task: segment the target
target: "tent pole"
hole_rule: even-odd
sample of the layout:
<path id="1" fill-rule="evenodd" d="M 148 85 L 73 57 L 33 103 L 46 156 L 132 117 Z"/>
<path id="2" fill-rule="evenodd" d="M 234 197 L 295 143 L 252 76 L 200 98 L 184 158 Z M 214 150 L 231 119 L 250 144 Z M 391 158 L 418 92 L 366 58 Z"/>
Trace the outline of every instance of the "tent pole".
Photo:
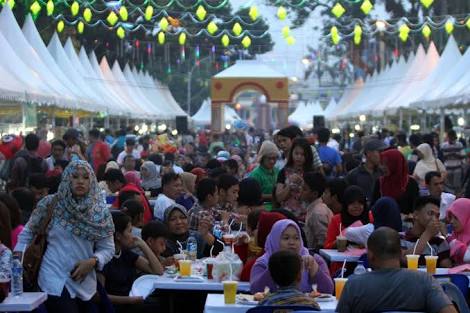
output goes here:
<path id="1" fill-rule="evenodd" d="M 399 130 L 402 130 L 403 128 L 403 111 L 400 107 L 399 112 L 399 122 L 398 126 Z"/>
<path id="2" fill-rule="evenodd" d="M 427 118 L 426 111 L 423 110 L 422 114 L 421 115 L 421 126 L 422 132 L 426 132 L 427 131 L 427 127 L 426 122 Z"/>
<path id="3" fill-rule="evenodd" d="M 442 107 L 440 110 L 440 142 L 444 142 L 445 132 L 445 117 L 444 110 Z"/>

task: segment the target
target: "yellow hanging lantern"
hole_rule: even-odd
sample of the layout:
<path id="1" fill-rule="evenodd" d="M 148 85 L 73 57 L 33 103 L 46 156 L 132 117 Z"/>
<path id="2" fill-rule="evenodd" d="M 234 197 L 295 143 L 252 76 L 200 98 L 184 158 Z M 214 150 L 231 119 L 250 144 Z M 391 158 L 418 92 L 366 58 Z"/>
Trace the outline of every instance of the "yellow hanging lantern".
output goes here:
<path id="1" fill-rule="evenodd" d="M 158 43 L 161 45 L 165 44 L 166 37 L 164 32 L 159 32 L 157 38 L 158 36 Z"/>
<path id="2" fill-rule="evenodd" d="M 403 41 L 401 42 L 406 42 L 408 39 L 409 34 L 410 30 L 410 29 L 406 24 L 402 24 L 399 28 L 399 38 Z"/>
<path id="3" fill-rule="evenodd" d="M 232 30 L 235 35 L 238 36 L 240 35 L 243 30 L 241 26 L 237 21 L 233 26 Z"/>
<path id="4" fill-rule="evenodd" d="M 333 7 L 331 10 L 332 14 L 337 18 L 340 18 L 346 11 L 346 10 L 338 1 Z"/>
<path id="5" fill-rule="evenodd" d="M 354 28 L 354 43 L 355 45 L 359 45 L 361 42 L 362 38 L 362 34 L 363 32 L 361 26 L 357 24 Z"/>
<path id="6" fill-rule="evenodd" d="M 159 23 L 160 28 L 162 31 L 166 31 L 169 25 L 169 23 L 166 17 L 162 17 L 162 18 Z"/>
<path id="7" fill-rule="evenodd" d="M 121 26 L 119 26 L 116 31 L 116 36 L 117 34 L 118 38 L 123 39 L 125 36 L 125 31 L 123 27 Z"/>
<path id="8" fill-rule="evenodd" d="M 90 22 L 92 17 L 92 13 L 90 8 L 85 8 L 85 9 L 83 13 L 83 17 L 86 22 Z"/>
<path id="9" fill-rule="evenodd" d="M 224 34 L 221 39 L 221 42 L 224 47 L 227 47 L 230 43 L 230 39 L 228 35 L 226 34 Z"/>
<path id="10" fill-rule="evenodd" d="M 290 30 L 289 26 L 284 26 L 281 31 L 282 35 L 284 38 L 288 38 L 290 34 Z"/>
<path id="11" fill-rule="evenodd" d="M 41 8 L 40 4 L 36 1 L 30 6 L 30 9 L 31 13 L 35 16 L 37 16 L 41 10 Z"/>
<path id="12" fill-rule="evenodd" d="M 182 32 L 179 36 L 178 40 L 180 45 L 183 46 L 184 46 L 186 42 L 187 36 L 185 32 Z"/>
<path id="13" fill-rule="evenodd" d="M 453 33 L 454 29 L 454 24 L 452 20 L 448 20 L 445 24 L 445 29 L 446 31 L 449 35 Z"/>
<path id="14" fill-rule="evenodd" d="M 149 6 L 146 7 L 144 15 L 146 21 L 150 21 L 152 18 L 154 10 L 153 7 L 149 5 Z"/>
<path id="15" fill-rule="evenodd" d="M 277 16 L 281 21 L 286 19 L 287 13 L 286 9 L 282 6 L 280 6 L 277 11 Z"/>
<path id="16" fill-rule="evenodd" d="M 108 16 L 107 19 L 106 19 L 108 23 L 112 26 L 113 26 L 117 23 L 118 19 L 118 17 L 114 11 L 111 11 Z"/>
<path id="17" fill-rule="evenodd" d="M 53 1 L 51 0 L 49 0 L 46 5 L 47 16 L 51 16 L 53 14 L 55 6 Z"/>
<path id="18" fill-rule="evenodd" d="M 71 12 L 72 16 L 76 16 L 78 14 L 79 10 L 80 7 L 78 2 L 76 1 L 74 1 L 71 6 Z"/>
<path id="19" fill-rule="evenodd" d="M 466 23 L 466 25 L 465 23 L 466 27 L 470 30 L 470 18 L 469 18 Z"/>
<path id="20" fill-rule="evenodd" d="M 15 0 L 7 0 L 6 3 L 8 3 L 9 7 L 12 9 L 14 8 L 16 3 Z"/>
<path id="21" fill-rule="evenodd" d="M 218 28 L 217 24 L 215 22 L 211 21 L 207 26 L 207 30 L 212 36 L 216 31 L 217 33 Z"/>
<path id="22" fill-rule="evenodd" d="M 338 28 L 335 26 L 333 26 L 330 31 L 331 38 L 334 45 L 337 45 L 340 41 L 341 38 L 339 34 Z"/>
<path id="23" fill-rule="evenodd" d="M 196 15 L 199 20 L 202 21 L 204 20 L 207 14 L 207 12 L 203 6 L 201 5 L 199 5 L 196 11 Z"/>
<path id="24" fill-rule="evenodd" d="M 63 31 L 65 26 L 64 21 L 60 20 L 57 24 L 57 32 L 60 33 Z"/>
<path id="25" fill-rule="evenodd" d="M 286 38 L 286 41 L 289 46 L 291 46 L 295 44 L 296 43 L 296 39 L 292 36 L 290 36 Z"/>
<path id="26" fill-rule="evenodd" d="M 243 42 L 241 42 L 244 48 L 246 49 L 250 47 L 252 42 L 250 37 L 249 36 L 245 36 L 242 41 Z"/>
<path id="27" fill-rule="evenodd" d="M 119 14 L 120 16 L 123 21 L 127 21 L 128 19 L 128 11 L 126 7 L 125 6 L 121 6 L 120 11 L 119 9 Z"/>
<path id="28" fill-rule="evenodd" d="M 259 16 L 258 8 L 254 5 L 250 7 L 248 14 L 252 20 L 253 21 L 255 21 Z"/>
<path id="29" fill-rule="evenodd" d="M 360 8 L 363 13 L 367 15 L 368 15 L 373 8 L 373 4 L 369 1 L 371 0 L 364 0 L 364 1 L 361 6 Z"/>
<path id="30" fill-rule="evenodd" d="M 77 25 L 77 31 L 80 35 L 81 34 L 84 32 L 84 26 L 85 26 L 83 22 L 81 21 L 79 21 Z"/>
<path id="31" fill-rule="evenodd" d="M 421 0 L 421 4 L 427 9 L 433 4 L 434 0 Z"/>
<path id="32" fill-rule="evenodd" d="M 431 36 L 432 32 L 431 28 L 427 25 L 425 25 L 422 30 L 423 31 L 421 31 L 423 35 L 425 38 L 425 39 L 429 40 L 430 36 Z"/>

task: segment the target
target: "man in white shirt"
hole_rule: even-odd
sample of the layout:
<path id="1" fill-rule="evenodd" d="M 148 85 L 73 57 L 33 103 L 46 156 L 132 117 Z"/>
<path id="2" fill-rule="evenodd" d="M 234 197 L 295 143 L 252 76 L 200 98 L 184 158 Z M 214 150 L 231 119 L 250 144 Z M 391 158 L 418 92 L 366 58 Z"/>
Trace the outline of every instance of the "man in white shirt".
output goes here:
<path id="1" fill-rule="evenodd" d="M 117 163 L 121 166 L 123 165 L 125 157 L 128 155 L 132 155 L 136 160 L 140 160 L 141 158 L 141 153 L 136 148 L 136 142 L 135 137 L 126 137 L 126 145 L 124 151 L 120 152 L 117 158 Z"/>
<path id="2" fill-rule="evenodd" d="M 183 192 L 183 184 L 181 179 L 179 175 L 174 173 L 169 173 L 162 176 L 162 192 L 157 198 L 155 202 L 154 211 L 154 216 L 163 222 L 164 219 L 164 213 L 167 208 L 175 203 L 175 201 Z"/>
<path id="3" fill-rule="evenodd" d="M 440 200 L 440 209 L 439 220 L 443 221 L 446 217 L 447 210 L 454 201 L 455 201 L 456 197 L 454 194 L 444 192 L 444 180 L 439 172 L 435 171 L 430 171 L 425 176 L 425 183 L 428 189 L 430 195 Z"/>

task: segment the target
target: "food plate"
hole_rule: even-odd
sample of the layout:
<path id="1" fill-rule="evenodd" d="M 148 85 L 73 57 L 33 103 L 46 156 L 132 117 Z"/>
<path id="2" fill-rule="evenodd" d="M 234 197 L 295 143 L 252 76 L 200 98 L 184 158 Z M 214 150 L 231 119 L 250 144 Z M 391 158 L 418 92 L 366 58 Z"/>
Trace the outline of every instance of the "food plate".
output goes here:
<path id="1" fill-rule="evenodd" d="M 238 294 L 236 297 L 236 300 L 237 304 L 248 305 L 257 305 L 259 301 L 255 301 L 253 295 L 242 294 Z"/>
<path id="2" fill-rule="evenodd" d="M 204 278 L 203 278 L 199 276 L 178 276 L 173 279 L 177 282 L 187 282 L 202 283 L 205 281 Z"/>
<path id="3" fill-rule="evenodd" d="M 314 298 L 316 302 L 327 302 L 334 301 L 336 299 L 333 295 L 327 294 L 322 294 L 319 296 Z"/>

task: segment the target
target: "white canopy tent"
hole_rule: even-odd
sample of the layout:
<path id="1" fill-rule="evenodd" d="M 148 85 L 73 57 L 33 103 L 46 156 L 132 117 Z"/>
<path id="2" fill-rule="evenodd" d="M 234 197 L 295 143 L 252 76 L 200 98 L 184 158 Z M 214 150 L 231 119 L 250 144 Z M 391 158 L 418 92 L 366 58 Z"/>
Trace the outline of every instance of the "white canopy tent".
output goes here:
<path id="1" fill-rule="evenodd" d="M 338 118 L 343 111 L 347 109 L 360 94 L 365 85 L 362 78 L 358 78 L 353 84 L 352 86 L 347 87 L 343 94 L 341 98 L 337 103 L 335 109 L 326 109 L 329 111 L 325 115 L 326 120 L 333 120 Z"/>
<path id="2" fill-rule="evenodd" d="M 200 126 L 205 126 L 211 124 L 211 103 L 210 99 L 206 99 L 208 100 L 204 100 L 200 108 L 191 118 L 195 125 Z M 224 123 L 231 124 L 237 120 L 242 120 L 235 111 L 234 109 L 229 106 L 225 106 L 224 111 Z"/>

